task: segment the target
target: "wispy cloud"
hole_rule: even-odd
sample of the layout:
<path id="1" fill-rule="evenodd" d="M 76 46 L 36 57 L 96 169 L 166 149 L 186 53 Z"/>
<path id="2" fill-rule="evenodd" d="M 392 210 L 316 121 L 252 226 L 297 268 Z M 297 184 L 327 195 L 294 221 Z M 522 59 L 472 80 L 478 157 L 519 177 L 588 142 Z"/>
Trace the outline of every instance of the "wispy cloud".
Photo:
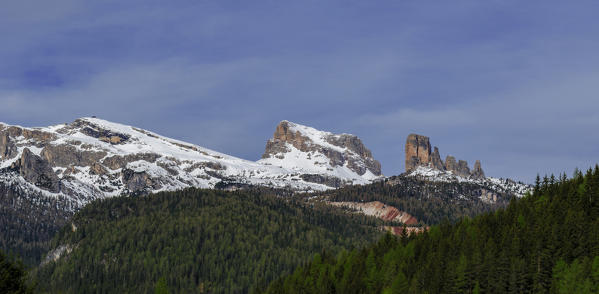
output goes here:
<path id="1" fill-rule="evenodd" d="M 599 138 L 593 135 L 599 120 L 597 103 L 599 32 L 596 2 L 582 2 L 576 6 L 554 1 L 539 3 L 511 1 L 462 1 L 458 4 L 399 2 L 391 3 L 305 1 L 301 3 L 268 3 L 186 2 L 118 1 L 86 2 L 63 0 L 50 3 L 20 1 L 5 5 L 0 12 L 0 35 L 4 36 L 0 52 L 0 120 L 25 125 L 44 125 L 71 121 L 80 116 L 92 115 L 136 125 L 249 159 L 258 159 L 277 122 L 286 119 L 333 131 L 357 133 L 383 164 L 385 175 L 397 174 L 403 170 L 403 146 L 406 134 L 416 131 L 430 136 L 445 154 L 449 153 L 468 160 L 481 159 L 488 174 L 530 180 L 539 172 L 559 172 L 592 165 L 599 156 Z"/>

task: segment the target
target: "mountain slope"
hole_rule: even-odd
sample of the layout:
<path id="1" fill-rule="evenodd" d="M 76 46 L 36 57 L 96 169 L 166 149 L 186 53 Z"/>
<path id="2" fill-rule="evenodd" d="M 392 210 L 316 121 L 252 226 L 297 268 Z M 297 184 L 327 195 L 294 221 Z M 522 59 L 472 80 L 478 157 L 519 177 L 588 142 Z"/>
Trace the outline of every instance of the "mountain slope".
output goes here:
<path id="1" fill-rule="evenodd" d="M 564 175 L 558 180 L 546 178 L 534 188 L 533 194 L 520 199 L 515 198 L 507 208 L 473 218 L 464 219 L 453 225 L 447 224 L 431 227 L 429 231 L 403 239 L 387 236 L 364 250 L 340 253 L 336 258 L 330 255 L 316 256 L 311 264 L 299 268 L 293 273 L 270 285 L 266 293 L 598 293 L 599 287 L 599 203 L 599 166 L 583 175 L 578 173 L 569 181 Z"/>
<path id="2" fill-rule="evenodd" d="M 495 210 L 506 206 L 512 198 L 520 197 L 518 190 L 504 189 L 504 185 L 489 185 L 490 179 L 480 180 L 433 177 L 433 178 L 404 173 L 398 176 L 393 176 L 371 184 L 350 186 L 328 191 L 310 193 L 304 196 L 315 202 L 323 202 L 343 207 L 349 207 L 350 212 L 352 207 L 359 207 L 367 203 L 380 202 L 385 206 L 374 205 L 368 209 L 372 212 L 359 208 L 357 212 L 385 215 L 387 205 L 414 217 L 421 225 L 431 225 L 438 224 L 445 220 L 454 222 L 464 217 L 473 217 L 479 214 Z"/>
<path id="3" fill-rule="evenodd" d="M 0 182 L 0 234 L 0 249 L 11 255 L 17 256 L 22 259 L 25 264 L 29 266 L 37 265 L 49 247 L 49 242 L 59 229 L 66 224 L 68 219 L 72 216 L 72 212 L 62 207 L 67 207 L 70 203 L 66 198 L 49 198 L 33 194 L 24 194 L 18 185 L 10 185 Z"/>
<path id="4" fill-rule="evenodd" d="M 529 185 L 511 180 L 488 177 L 483 172 L 480 161 L 476 161 L 475 167 L 471 172 L 466 161 L 460 159 L 458 164 L 454 164 L 455 160 L 452 156 L 448 156 L 446 161 L 441 160 L 439 150 L 436 146 L 432 152 L 429 138 L 421 135 L 411 134 L 407 137 L 405 149 L 406 161 L 406 172 L 397 176 L 392 176 L 368 185 L 358 186 L 349 186 L 334 190 L 317 193 L 310 195 L 317 201 L 322 201 L 334 205 L 353 209 L 358 208 L 356 212 L 382 217 L 386 216 L 390 209 L 395 213 L 406 214 L 414 217 L 412 221 L 400 220 L 405 224 L 413 224 L 418 222 L 425 225 L 437 224 L 444 220 L 456 221 L 465 216 L 471 217 L 489 211 L 506 206 L 512 197 L 521 197 L 532 189 Z M 401 227 L 396 227 L 392 232 L 402 232 Z"/>
<path id="5" fill-rule="evenodd" d="M 187 189 L 175 192 L 166 192 L 140 197 L 115 197 L 90 203 L 73 217 L 71 222 L 56 237 L 53 243 L 54 254 L 50 254 L 56 261 L 46 261 L 36 273 L 41 293 L 151 293 L 156 282 L 165 277 L 170 293 L 217 293 L 247 293 L 253 284 L 269 282 L 282 273 L 289 273 L 292 268 L 308 261 L 311 256 L 325 248 L 333 253 L 356 246 L 362 246 L 381 235 L 379 226 L 383 223 L 372 218 L 347 214 L 338 209 L 323 205 L 313 207 L 287 196 L 288 191 L 260 190 L 254 189 L 231 192 L 212 190 Z"/>
<path id="6" fill-rule="evenodd" d="M 0 291 L 3 293 L 21 293 L 25 294 L 29 293 L 33 293 L 33 289 L 27 284 L 27 276 L 22 264 L 20 262 L 16 262 L 12 260 L 1 251 L 0 252 Z"/>
<path id="7" fill-rule="evenodd" d="M 451 171 L 446 171 L 438 170 L 428 167 L 419 166 L 414 169 L 401 175 L 403 176 L 415 178 L 429 182 L 450 183 L 460 183 L 478 185 L 486 188 L 485 191 L 481 191 L 480 199 L 489 202 L 497 202 L 497 193 L 509 194 L 517 197 L 521 197 L 531 190 L 532 186 L 509 179 L 489 177 L 466 177 L 456 174 Z"/>

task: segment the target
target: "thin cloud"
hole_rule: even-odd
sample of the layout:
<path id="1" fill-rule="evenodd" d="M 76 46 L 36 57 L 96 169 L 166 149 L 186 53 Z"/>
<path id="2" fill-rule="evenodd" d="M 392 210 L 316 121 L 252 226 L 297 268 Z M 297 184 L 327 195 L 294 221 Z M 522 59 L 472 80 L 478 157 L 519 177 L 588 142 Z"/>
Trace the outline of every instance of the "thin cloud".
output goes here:
<path id="1" fill-rule="evenodd" d="M 248 159 L 258 159 L 277 122 L 283 119 L 302 122 L 322 129 L 359 135 L 382 163 L 384 174 L 393 175 L 403 171 L 403 146 L 406 134 L 416 131 L 429 135 L 442 152 L 472 161 L 480 158 L 488 174 L 530 180 L 539 172 L 567 171 L 592 164 L 599 156 L 599 139 L 592 135 L 599 120 L 597 103 L 599 28 L 595 14 L 599 4 L 590 1 L 577 6 L 550 1 L 540 5 L 513 1 L 461 1 L 455 4 L 397 2 L 385 4 L 320 2 L 230 4 L 221 2 L 157 3 L 142 1 L 84 3 L 77 1 L 57 1 L 29 10 L 30 1 L 7 4 L 0 12 L 0 31 L 4 37 L 0 53 L 0 116 L 4 122 L 26 125 L 45 125 L 71 121 L 79 116 L 96 115 L 110 120 L 132 124 Z"/>

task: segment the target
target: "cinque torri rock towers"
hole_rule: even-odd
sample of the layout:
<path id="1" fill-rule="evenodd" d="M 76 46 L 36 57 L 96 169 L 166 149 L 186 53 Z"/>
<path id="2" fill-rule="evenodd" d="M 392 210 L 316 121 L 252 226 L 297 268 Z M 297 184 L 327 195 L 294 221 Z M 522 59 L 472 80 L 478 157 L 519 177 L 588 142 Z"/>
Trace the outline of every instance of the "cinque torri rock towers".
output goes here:
<path id="1" fill-rule="evenodd" d="M 452 156 L 448 155 L 444 161 L 441 159 L 438 147 L 431 148 L 429 137 L 416 134 L 410 134 L 407 138 L 405 148 L 406 161 L 405 162 L 406 172 L 410 172 L 420 166 L 427 167 L 437 170 L 451 172 L 456 175 L 467 178 L 485 178 L 485 176 L 478 159 L 471 171 L 466 160 L 457 160 Z"/>

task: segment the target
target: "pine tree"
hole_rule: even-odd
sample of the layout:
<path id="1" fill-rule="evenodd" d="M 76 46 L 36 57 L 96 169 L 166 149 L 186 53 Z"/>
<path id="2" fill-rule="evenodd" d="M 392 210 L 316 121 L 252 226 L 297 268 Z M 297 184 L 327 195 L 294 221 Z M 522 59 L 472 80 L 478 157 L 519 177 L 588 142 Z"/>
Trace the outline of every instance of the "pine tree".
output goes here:
<path id="1" fill-rule="evenodd" d="M 468 266 L 466 257 L 463 253 L 459 259 L 457 265 L 455 269 L 455 283 L 454 281 L 455 288 L 455 292 L 458 293 L 467 293 L 469 289 L 469 282 L 466 273 Z"/>
<path id="2" fill-rule="evenodd" d="M 0 252 L 0 293 L 32 293 L 32 289 L 26 284 L 26 273 L 22 264 L 23 263 L 11 261 L 3 252 Z"/>
<path id="3" fill-rule="evenodd" d="M 407 293 L 409 288 L 408 280 L 404 274 L 402 273 L 404 272 L 399 272 L 398 274 L 391 284 L 390 293 Z"/>
<path id="4" fill-rule="evenodd" d="M 163 277 L 156 282 L 154 292 L 156 294 L 169 294 L 166 283 L 166 279 L 167 278 Z"/>

